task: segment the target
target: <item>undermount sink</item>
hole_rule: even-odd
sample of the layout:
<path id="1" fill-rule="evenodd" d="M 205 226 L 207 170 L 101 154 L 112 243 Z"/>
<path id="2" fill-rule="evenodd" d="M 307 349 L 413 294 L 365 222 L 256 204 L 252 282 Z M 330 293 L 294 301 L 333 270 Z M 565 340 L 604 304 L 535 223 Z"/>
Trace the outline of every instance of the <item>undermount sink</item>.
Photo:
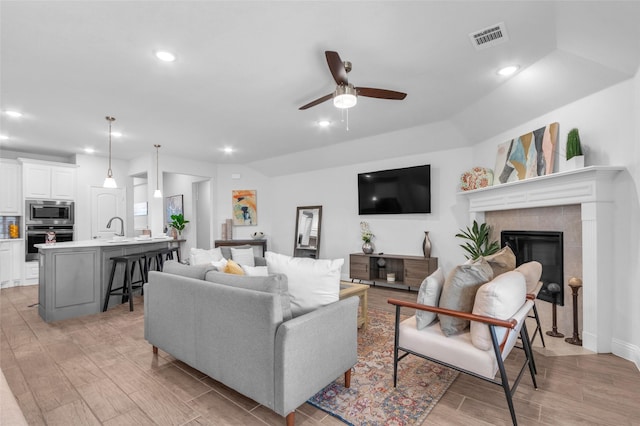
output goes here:
<path id="1" fill-rule="evenodd" d="M 127 238 L 124 236 L 113 236 L 111 240 L 112 241 L 116 242 L 121 241 L 127 241 Z"/>

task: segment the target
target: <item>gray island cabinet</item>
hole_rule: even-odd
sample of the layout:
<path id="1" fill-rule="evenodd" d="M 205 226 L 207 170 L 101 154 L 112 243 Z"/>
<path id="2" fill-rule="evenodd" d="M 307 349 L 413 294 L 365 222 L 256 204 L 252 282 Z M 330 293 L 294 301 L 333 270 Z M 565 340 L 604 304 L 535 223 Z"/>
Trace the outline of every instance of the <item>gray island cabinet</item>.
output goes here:
<path id="1" fill-rule="evenodd" d="M 131 238 L 120 241 L 102 240 L 95 240 L 64 242 L 49 245 L 45 244 L 35 245 L 39 250 L 39 315 L 46 322 L 62 320 L 101 312 L 110 274 L 112 257 L 151 251 L 177 246 L 183 240 L 165 239 L 140 240 Z M 123 270 L 119 266 L 114 279 L 114 287 L 122 286 Z M 109 307 L 121 303 L 121 296 L 110 298 Z"/>

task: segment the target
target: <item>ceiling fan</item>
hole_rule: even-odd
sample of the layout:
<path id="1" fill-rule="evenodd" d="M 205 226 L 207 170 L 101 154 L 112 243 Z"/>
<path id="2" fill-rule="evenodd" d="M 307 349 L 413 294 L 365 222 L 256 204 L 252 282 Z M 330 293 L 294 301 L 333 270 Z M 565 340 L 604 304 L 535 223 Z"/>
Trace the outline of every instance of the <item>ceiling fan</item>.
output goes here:
<path id="1" fill-rule="evenodd" d="M 397 100 L 401 100 L 406 97 L 406 93 L 383 89 L 362 87 L 355 87 L 348 82 L 347 74 L 352 70 L 352 63 L 347 61 L 342 61 L 338 53 L 334 51 L 325 51 L 325 54 L 329 68 L 334 79 L 338 85 L 333 93 L 326 95 L 311 102 L 299 108 L 299 110 L 304 110 L 310 108 L 333 98 L 334 105 L 338 108 L 350 108 L 356 105 L 357 101 L 357 96 L 362 96 L 374 98 Z"/>

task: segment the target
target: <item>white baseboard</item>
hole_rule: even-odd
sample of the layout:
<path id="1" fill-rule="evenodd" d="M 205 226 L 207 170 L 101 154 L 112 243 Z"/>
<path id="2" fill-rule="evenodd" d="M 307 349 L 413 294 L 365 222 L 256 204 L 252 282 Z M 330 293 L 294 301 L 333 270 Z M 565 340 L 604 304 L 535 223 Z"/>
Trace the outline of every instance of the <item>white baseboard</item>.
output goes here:
<path id="1" fill-rule="evenodd" d="M 628 343 L 614 338 L 612 341 L 612 353 L 615 355 L 628 360 L 632 362 L 636 365 L 636 367 L 640 372 L 640 347 Z"/>

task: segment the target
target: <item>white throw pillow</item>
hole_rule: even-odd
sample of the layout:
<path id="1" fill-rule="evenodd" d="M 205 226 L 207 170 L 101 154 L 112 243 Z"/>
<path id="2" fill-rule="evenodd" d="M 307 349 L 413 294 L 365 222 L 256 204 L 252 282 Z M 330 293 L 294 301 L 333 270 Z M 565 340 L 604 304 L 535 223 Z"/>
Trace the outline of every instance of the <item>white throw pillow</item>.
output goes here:
<path id="1" fill-rule="evenodd" d="M 217 271 L 222 272 L 224 272 L 225 269 L 228 261 L 224 258 L 221 259 L 217 261 L 212 261 L 211 264 L 215 267 Z"/>
<path id="2" fill-rule="evenodd" d="M 241 265 L 251 266 L 251 267 L 255 266 L 254 256 L 254 252 L 252 248 L 244 248 L 242 249 L 231 247 L 232 260 Z"/>
<path id="3" fill-rule="evenodd" d="M 522 306 L 526 301 L 526 289 L 525 278 L 522 273 L 515 271 L 510 271 L 502 274 L 480 287 L 476 294 L 472 314 L 479 315 L 505 320 L 511 318 Z M 489 350 L 493 348 L 490 332 L 487 324 L 474 321 L 471 321 L 470 330 L 471 340 L 474 346 L 482 350 Z M 496 327 L 496 334 L 499 343 L 501 344 L 508 329 L 501 327 Z"/>
<path id="4" fill-rule="evenodd" d="M 426 278 L 425 278 L 420 287 L 418 294 L 417 303 L 437 307 L 445 280 L 445 276 L 441 268 L 438 269 Z M 437 313 L 419 310 L 416 310 L 416 325 L 418 329 L 423 329 L 435 321 L 437 317 Z"/>
<path id="5" fill-rule="evenodd" d="M 242 268 L 245 273 L 245 275 L 252 276 L 268 276 L 268 270 L 267 266 L 253 266 L 255 267 L 245 265 L 241 265 Z"/>
<path id="6" fill-rule="evenodd" d="M 210 264 L 214 261 L 218 261 L 223 258 L 220 248 L 208 249 L 210 250 L 205 249 L 191 248 L 190 255 L 190 265 L 199 265 Z"/>
<path id="7" fill-rule="evenodd" d="M 281 273 L 287 276 L 292 312 L 294 317 L 298 316 L 339 300 L 341 268 L 344 263 L 344 259 L 337 259 L 333 260 L 325 259 L 297 258 L 266 251 L 265 256 L 269 274 Z"/>

